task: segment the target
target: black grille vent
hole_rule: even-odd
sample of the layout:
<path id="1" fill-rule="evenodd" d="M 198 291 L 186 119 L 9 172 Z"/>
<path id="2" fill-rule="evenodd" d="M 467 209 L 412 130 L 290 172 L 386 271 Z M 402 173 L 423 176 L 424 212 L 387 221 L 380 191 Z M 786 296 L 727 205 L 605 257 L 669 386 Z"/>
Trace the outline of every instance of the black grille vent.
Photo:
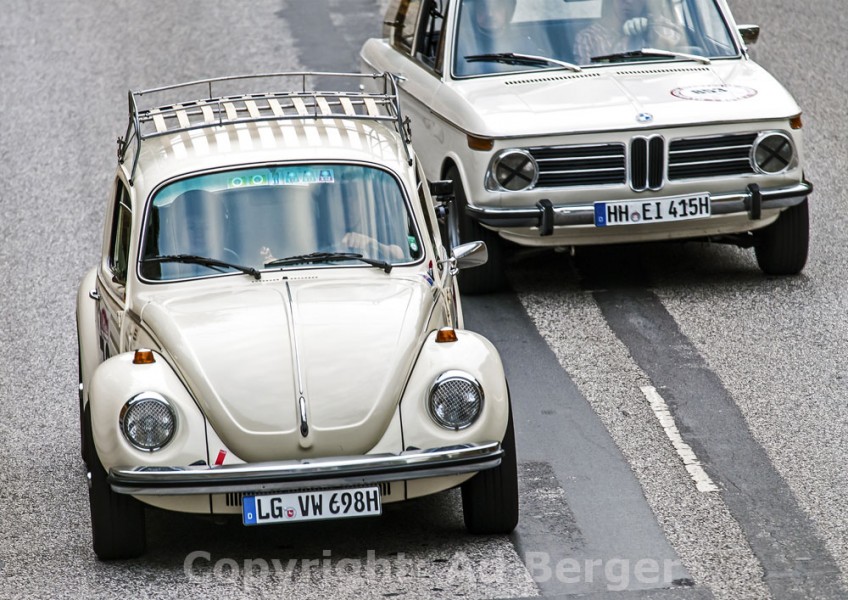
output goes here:
<path id="1" fill-rule="evenodd" d="M 588 145 L 528 148 L 528 151 L 537 163 L 539 168 L 539 175 L 536 187 L 564 187 L 621 184 L 626 183 L 626 167 L 625 148 L 623 144 L 606 144 L 602 145 Z"/>
<path id="2" fill-rule="evenodd" d="M 748 133 L 696 138 L 678 139 L 671 142 L 669 148 L 669 180 L 675 180 L 750 174 L 754 172 L 750 157 L 753 144 L 757 137 L 758 133 Z"/>
<path id="3" fill-rule="evenodd" d="M 630 169 L 631 187 L 636 191 L 643 191 L 648 189 L 657 190 L 662 188 L 665 170 L 664 139 L 658 135 L 648 138 L 637 137 L 632 140 L 630 152 Z"/>
<path id="4" fill-rule="evenodd" d="M 597 78 L 601 76 L 599 73 L 580 73 L 580 74 L 552 76 L 539 76 L 514 80 L 505 81 L 505 85 L 509 86 L 536 83 L 543 83 L 578 79 Z"/>
<path id="5" fill-rule="evenodd" d="M 710 69 L 706 67 L 677 67 L 673 68 L 669 67 L 667 68 L 635 69 L 631 70 L 621 71 L 615 74 L 617 77 L 636 76 L 663 74 L 689 72 L 699 72 L 710 71 Z"/>

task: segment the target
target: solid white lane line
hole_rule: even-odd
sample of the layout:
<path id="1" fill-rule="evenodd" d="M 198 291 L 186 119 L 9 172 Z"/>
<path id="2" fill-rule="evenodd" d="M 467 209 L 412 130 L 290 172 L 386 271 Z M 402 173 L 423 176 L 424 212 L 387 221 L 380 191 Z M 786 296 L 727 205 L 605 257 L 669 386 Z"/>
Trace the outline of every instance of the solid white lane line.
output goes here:
<path id="1" fill-rule="evenodd" d="M 715 484 L 704 470 L 696 455 L 689 445 L 685 443 L 676 425 L 666 402 L 653 386 L 645 386 L 640 388 L 648 401 L 653 411 L 678 454 L 681 458 L 686 469 L 695 483 L 698 490 L 702 492 L 710 492 L 719 491 L 719 487 Z"/>

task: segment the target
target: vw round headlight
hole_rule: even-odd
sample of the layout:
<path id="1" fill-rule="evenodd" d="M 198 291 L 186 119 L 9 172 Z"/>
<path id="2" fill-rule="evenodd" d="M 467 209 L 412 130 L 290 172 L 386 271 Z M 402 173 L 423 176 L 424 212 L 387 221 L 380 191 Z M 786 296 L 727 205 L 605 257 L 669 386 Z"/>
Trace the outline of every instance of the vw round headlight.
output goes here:
<path id="1" fill-rule="evenodd" d="M 467 428 L 476 421 L 482 410 L 484 400 L 483 389 L 473 376 L 461 371 L 448 371 L 439 376 L 432 385 L 429 392 L 428 408 L 431 416 L 436 423 L 445 428 L 455 430 Z"/>
<path id="2" fill-rule="evenodd" d="M 790 168 L 795 157 L 795 150 L 791 139 L 788 135 L 778 132 L 770 132 L 762 135 L 754 142 L 752 153 L 754 166 L 760 173 L 772 175 L 781 173 Z"/>
<path id="3" fill-rule="evenodd" d="M 490 172 L 490 176 L 497 188 L 509 191 L 521 191 L 532 187 L 536 184 L 538 177 L 538 166 L 535 160 L 526 150 L 518 149 L 510 149 L 498 153 L 493 159 Z"/>
<path id="4" fill-rule="evenodd" d="M 161 449 L 171 441 L 176 429 L 176 414 L 165 398 L 158 394 L 151 392 L 143 392 L 130 399 L 123 407 L 120 416 L 120 424 L 121 430 L 126 439 L 137 449 L 150 452 Z"/>

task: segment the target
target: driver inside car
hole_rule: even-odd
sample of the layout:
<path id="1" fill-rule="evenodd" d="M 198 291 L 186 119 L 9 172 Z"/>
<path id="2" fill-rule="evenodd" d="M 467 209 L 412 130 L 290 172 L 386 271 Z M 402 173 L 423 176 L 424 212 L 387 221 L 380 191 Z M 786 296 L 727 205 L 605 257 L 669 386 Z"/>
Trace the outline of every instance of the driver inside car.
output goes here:
<path id="1" fill-rule="evenodd" d="M 373 258 L 383 260 L 402 260 L 405 258 L 404 253 L 401 247 L 395 244 L 384 244 L 368 235 L 359 232 L 351 231 L 347 231 L 341 239 L 339 244 L 340 248 L 339 252 L 351 252 L 360 254 L 367 258 Z M 259 253 L 265 265 L 277 259 L 270 247 L 263 246 L 259 249 Z"/>
<path id="2" fill-rule="evenodd" d="M 457 38 L 457 69 L 459 76 L 495 72 L 499 71 L 496 63 L 481 61 L 470 61 L 466 58 L 495 53 L 512 53 L 536 55 L 548 53 L 540 47 L 540 41 L 523 32 L 517 31 L 513 24 L 513 18 L 516 8 L 516 0 L 464 0 L 461 10 L 461 21 L 459 34 Z"/>
<path id="3" fill-rule="evenodd" d="M 480 35 L 493 37 L 505 29 L 510 22 L 514 13 L 516 6 L 516 0 L 472 0 L 473 8 L 472 21 Z"/>
<path id="4" fill-rule="evenodd" d="M 601 18 L 575 35 L 574 56 L 577 63 L 583 65 L 591 64 L 593 58 L 616 53 L 638 50 L 648 47 L 663 49 L 671 49 L 678 45 L 681 37 L 680 30 L 651 0 L 605 0 Z"/>

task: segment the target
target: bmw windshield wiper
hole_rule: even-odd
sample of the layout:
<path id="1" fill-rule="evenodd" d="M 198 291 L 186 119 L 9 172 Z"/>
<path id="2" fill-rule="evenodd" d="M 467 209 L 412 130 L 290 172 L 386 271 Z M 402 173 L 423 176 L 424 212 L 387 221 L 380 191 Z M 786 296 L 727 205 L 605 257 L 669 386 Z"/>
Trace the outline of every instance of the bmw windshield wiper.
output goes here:
<path id="1" fill-rule="evenodd" d="M 583 71 L 578 65 L 548 57 L 519 53 L 507 52 L 502 53 L 496 53 L 469 55 L 464 57 L 467 62 L 479 62 L 483 61 L 494 62 L 502 62 L 507 64 L 535 66 L 544 66 L 550 64 L 559 66 L 577 72 Z"/>
<path id="2" fill-rule="evenodd" d="M 678 58 L 696 61 L 706 65 L 711 64 L 711 60 L 706 57 L 693 54 L 650 48 L 642 48 L 642 49 L 616 53 L 593 57 L 591 58 L 591 62 L 615 62 L 621 60 L 627 60 L 633 58 L 653 57 L 672 58 Z"/>
<path id="3" fill-rule="evenodd" d="M 187 254 L 176 254 L 150 257 L 142 259 L 141 263 L 151 263 L 174 262 L 197 264 L 213 268 L 232 268 L 252 276 L 257 280 L 261 278 L 261 273 L 256 268 L 231 263 L 203 256 Z"/>
<path id="4" fill-rule="evenodd" d="M 391 273 L 392 265 L 385 261 L 367 258 L 360 254 L 356 253 L 328 252 L 315 252 L 310 254 L 298 255 L 271 260 L 264 263 L 266 267 L 273 266 L 282 266 L 309 263 L 330 262 L 342 260 L 357 260 L 382 269 L 387 273 Z"/>

